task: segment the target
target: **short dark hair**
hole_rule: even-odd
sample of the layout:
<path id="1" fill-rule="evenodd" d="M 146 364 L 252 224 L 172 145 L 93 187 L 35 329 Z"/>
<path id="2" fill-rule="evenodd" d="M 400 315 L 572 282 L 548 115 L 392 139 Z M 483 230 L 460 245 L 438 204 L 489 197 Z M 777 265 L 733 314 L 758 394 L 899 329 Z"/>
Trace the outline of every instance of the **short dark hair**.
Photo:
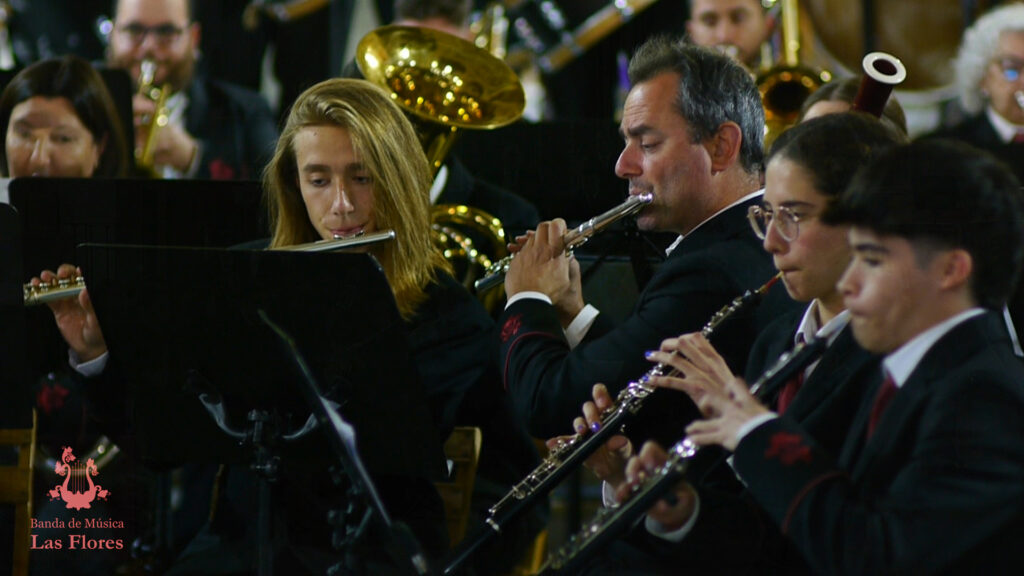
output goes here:
<path id="1" fill-rule="evenodd" d="M 766 164 L 777 158 L 787 159 L 800 165 L 811 176 L 815 190 L 832 199 L 837 199 L 844 191 L 859 168 L 889 148 L 908 141 L 906 135 L 883 123 L 873 116 L 858 112 L 846 112 L 818 117 L 796 125 L 783 132 L 774 142 L 766 160 Z"/>
<path id="2" fill-rule="evenodd" d="M 105 145 L 94 173 L 95 177 L 117 177 L 126 175 L 129 167 L 128 150 L 120 118 L 107 87 L 99 73 L 85 60 L 75 56 L 69 55 L 63 57 L 36 62 L 20 72 L 9 82 L 0 95 L 0 135 L 6 135 L 13 110 L 18 104 L 37 96 L 48 98 L 65 98 L 71 105 L 76 115 L 98 144 L 105 140 Z M 5 146 L 0 146 L 0 175 L 7 177 L 9 173 Z"/>
<path id="3" fill-rule="evenodd" d="M 881 235 L 897 236 L 911 241 L 919 255 L 933 249 L 964 249 L 971 255 L 974 265 L 969 287 L 978 305 L 993 309 L 1002 307 L 1015 286 L 1024 258 L 1024 220 L 1020 183 L 1009 168 L 987 153 L 962 142 L 937 139 L 917 141 L 893 148 L 865 166 L 855 177 L 839 201 L 822 218 L 828 224 L 847 224 L 868 229 Z"/>
<path id="4" fill-rule="evenodd" d="M 693 141 L 704 142 L 716 133 L 723 123 L 731 121 L 739 125 L 742 132 L 740 156 L 741 165 L 750 173 L 759 172 L 763 161 L 764 112 L 758 91 L 751 77 L 743 68 L 726 56 L 710 49 L 685 43 L 682 39 L 672 39 L 666 36 L 655 36 L 640 46 L 633 55 L 629 65 L 629 79 L 633 86 L 663 73 L 674 72 L 680 76 L 677 98 L 677 110 L 691 127 Z"/>
<path id="5" fill-rule="evenodd" d="M 441 18 L 459 27 L 466 26 L 473 4 L 472 0 L 395 0 L 394 5 L 395 20 L 426 20 L 432 18 Z"/>
<path id="6" fill-rule="evenodd" d="M 860 78 L 851 77 L 832 81 L 821 86 L 807 97 L 801 105 L 800 118 L 802 119 L 813 105 L 822 101 L 836 101 L 843 102 L 853 105 L 862 82 Z M 905 113 L 896 96 L 890 95 L 883 109 L 881 120 L 886 123 L 891 123 L 893 127 L 900 130 L 906 135 L 908 131 Z"/>

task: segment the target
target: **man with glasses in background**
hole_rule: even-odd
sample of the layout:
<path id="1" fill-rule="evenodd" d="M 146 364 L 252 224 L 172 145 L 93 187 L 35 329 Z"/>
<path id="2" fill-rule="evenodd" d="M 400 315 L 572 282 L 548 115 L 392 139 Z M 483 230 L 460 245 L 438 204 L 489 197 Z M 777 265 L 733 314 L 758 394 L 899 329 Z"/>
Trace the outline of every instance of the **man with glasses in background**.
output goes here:
<path id="1" fill-rule="evenodd" d="M 166 103 L 168 122 L 157 131 L 151 144 L 153 168 L 157 176 L 167 178 L 226 179 L 258 179 L 277 139 L 276 123 L 267 103 L 260 95 L 247 89 L 211 78 L 197 72 L 200 36 L 200 24 L 193 22 L 191 0 L 116 0 L 106 63 L 111 67 L 125 69 L 138 82 L 142 76 L 143 61 L 155 63 L 151 86 L 168 88 Z M 133 99 L 137 156 L 146 145 L 158 104 L 150 95 L 139 93 Z"/>

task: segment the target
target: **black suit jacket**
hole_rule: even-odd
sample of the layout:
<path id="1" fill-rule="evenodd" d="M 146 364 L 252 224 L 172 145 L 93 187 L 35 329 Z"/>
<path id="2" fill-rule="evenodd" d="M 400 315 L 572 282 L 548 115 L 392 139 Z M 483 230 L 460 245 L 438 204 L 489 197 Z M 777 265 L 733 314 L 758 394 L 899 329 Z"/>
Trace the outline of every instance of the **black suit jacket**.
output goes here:
<path id="1" fill-rule="evenodd" d="M 272 156 L 278 136 L 276 120 L 262 96 L 242 87 L 196 75 L 188 89 L 189 102 L 185 117 L 185 129 L 201 143 L 200 165 L 194 178 L 201 179 L 259 179 L 267 162 Z"/>
<path id="2" fill-rule="evenodd" d="M 778 418 L 754 430 L 736 448 L 734 464 L 756 499 L 800 550 L 815 573 L 858 574 L 1004 573 L 1019 564 L 1013 546 L 1024 525 L 1024 370 L 1009 348 L 1004 326 L 997 315 L 987 313 L 956 326 L 930 349 L 902 387 L 894 396 L 870 440 L 863 440 L 877 383 L 867 390 L 838 460 L 824 452 L 807 432 L 788 418 Z"/>
<path id="3" fill-rule="evenodd" d="M 1012 170 L 1019 180 L 1024 181 L 1024 144 L 1016 143 L 1007 143 L 1002 140 L 989 120 L 986 113 L 982 112 L 948 128 L 943 128 L 923 136 L 921 138 L 948 138 L 962 141 L 989 152 L 1004 162 Z"/>
<path id="4" fill-rule="evenodd" d="M 818 364 L 805 381 L 787 409 L 785 416 L 800 423 L 822 448 L 834 455 L 839 454 L 864 394 L 865 387 L 878 372 L 880 357 L 864 350 L 854 340 L 851 327 L 847 325 L 821 356 Z M 746 377 L 749 385 L 773 365 L 781 355 L 793 349 L 793 339 L 803 315 L 801 311 L 783 316 L 773 323 L 759 336 L 749 359 Z M 778 396 L 785 382 L 778 382 L 760 392 L 761 399 L 774 410 L 777 406 Z"/>
<path id="5" fill-rule="evenodd" d="M 699 491 L 702 509 L 693 529 L 682 542 L 674 544 L 650 535 L 642 525 L 626 538 L 632 550 L 620 545 L 614 552 L 634 564 L 656 566 L 651 572 L 673 574 L 682 565 L 697 573 L 763 574 L 768 573 L 802 574 L 810 571 L 800 554 L 759 507 L 751 494 L 720 482 L 721 474 L 707 474 L 701 479 L 688 474 L 688 479 Z M 799 423 L 824 450 L 834 455 L 839 453 L 864 394 L 865 386 L 879 370 L 880 357 L 864 350 L 853 340 L 852 331 L 847 325 L 823 353 L 816 368 L 806 380 L 788 408 L 784 418 Z M 797 310 L 776 319 L 759 335 L 748 360 L 746 378 L 750 384 L 775 364 L 779 356 L 793 349 L 794 337 L 803 315 L 803 310 Z M 767 406 L 775 410 L 778 395 L 784 382 L 764 388 L 760 396 Z M 725 470 L 729 467 L 722 458 L 718 465 Z"/>
<path id="6" fill-rule="evenodd" d="M 547 437 L 568 433 L 584 401 L 590 400 L 592 385 L 604 382 L 613 396 L 631 380 L 638 378 L 654 366 L 644 359 L 644 351 L 658 348 L 664 338 L 700 330 L 716 311 L 747 290 L 758 287 L 775 274 L 774 266 L 746 221 L 747 206 L 760 200 L 754 199 L 728 209 L 687 236 L 654 275 L 640 296 L 630 316 L 616 328 L 600 315 L 582 343 L 570 351 L 553 306 L 535 299 L 519 300 L 507 308 L 502 316 L 500 337 L 505 386 L 534 436 Z M 720 325 L 711 339 L 735 372 L 741 372 L 757 332 L 771 319 L 795 305 L 779 286 L 775 286 L 758 308 L 748 309 Z M 675 401 L 645 406 L 645 413 L 629 429 L 636 440 L 653 437 L 670 444 L 682 437 L 682 427 L 696 416 L 696 408 L 681 391 L 668 397 Z"/>

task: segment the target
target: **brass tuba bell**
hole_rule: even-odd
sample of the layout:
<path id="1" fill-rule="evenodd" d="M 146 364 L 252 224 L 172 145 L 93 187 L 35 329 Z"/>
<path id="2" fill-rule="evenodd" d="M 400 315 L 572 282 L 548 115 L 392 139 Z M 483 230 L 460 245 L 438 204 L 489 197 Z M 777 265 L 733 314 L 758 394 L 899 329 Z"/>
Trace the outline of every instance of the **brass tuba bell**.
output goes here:
<path id="1" fill-rule="evenodd" d="M 431 29 L 405 26 L 385 26 L 370 32 L 359 42 L 356 53 L 356 63 L 365 78 L 386 90 L 412 121 L 434 172 L 441 166 L 459 129 L 492 129 L 504 126 L 519 119 L 525 107 L 525 93 L 515 73 L 501 60 L 470 42 L 449 34 Z"/>

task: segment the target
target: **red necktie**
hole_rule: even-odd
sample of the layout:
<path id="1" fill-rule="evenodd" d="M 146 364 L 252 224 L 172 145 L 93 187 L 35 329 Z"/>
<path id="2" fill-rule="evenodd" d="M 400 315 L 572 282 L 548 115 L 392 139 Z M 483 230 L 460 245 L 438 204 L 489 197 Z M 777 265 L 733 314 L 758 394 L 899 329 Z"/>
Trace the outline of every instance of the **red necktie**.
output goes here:
<path id="1" fill-rule="evenodd" d="M 886 377 L 878 391 L 872 404 L 867 431 L 867 438 L 870 439 L 880 418 L 898 389 L 894 381 L 890 375 L 886 372 Z"/>
<path id="2" fill-rule="evenodd" d="M 777 404 L 777 413 L 781 415 L 785 413 L 794 398 L 799 391 L 803 384 L 805 379 L 804 370 L 802 370 L 788 380 L 778 395 Z M 797 347 L 804 343 L 804 339 L 803 334 L 797 334 Z"/>

